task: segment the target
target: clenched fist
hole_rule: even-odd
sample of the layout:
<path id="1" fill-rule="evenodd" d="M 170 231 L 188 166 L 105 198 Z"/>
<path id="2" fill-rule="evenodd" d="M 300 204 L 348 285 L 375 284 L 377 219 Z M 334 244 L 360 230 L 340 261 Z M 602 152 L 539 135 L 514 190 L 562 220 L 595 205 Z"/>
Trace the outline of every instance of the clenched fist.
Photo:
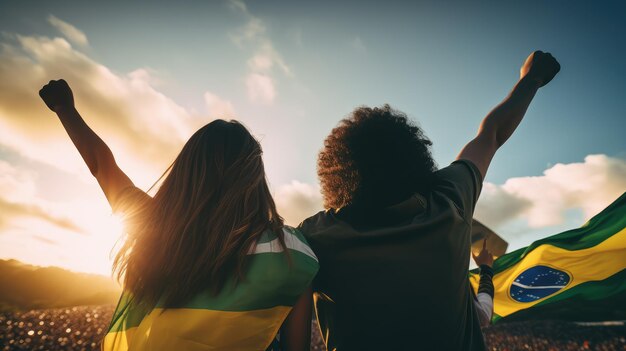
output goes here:
<path id="1" fill-rule="evenodd" d="M 560 70 L 560 65 L 556 59 L 549 53 L 545 53 L 541 51 L 536 51 L 531 54 L 528 57 L 520 70 L 520 78 L 528 77 L 533 81 L 537 83 L 540 88 L 550 82 Z"/>
<path id="2" fill-rule="evenodd" d="M 73 108 L 74 104 L 73 94 L 68 84 L 65 80 L 61 79 L 59 80 L 52 80 L 39 91 L 39 94 L 45 103 L 51 110 L 56 112 L 60 108 L 64 108 L 68 107 Z"/>

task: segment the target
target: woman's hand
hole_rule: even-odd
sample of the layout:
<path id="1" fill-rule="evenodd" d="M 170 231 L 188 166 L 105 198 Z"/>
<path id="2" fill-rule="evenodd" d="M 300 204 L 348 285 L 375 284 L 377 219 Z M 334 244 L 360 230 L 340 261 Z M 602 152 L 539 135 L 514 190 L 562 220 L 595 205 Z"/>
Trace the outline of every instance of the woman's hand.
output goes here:
<path id="1" fill-rule="evenodd" d="M 490 267 L 494 266 L 493 265 L 493 260 L 494 262 L 493 256 L 487 249 L 487 239 L 484 239 L 483 243 L 483 247 L 480 253 L 477 255 L 472 254 L 474 260 L 479 267 L 482 265 L 486 265 Z"/>
<path id="2" fill-rule="evenodd" d="M 74 108 L 74 101 L 73 94 L 68 84 L 65 80 L 62 79 L 58 80 L 52 80 L 39 91 L 39 94 L 45 103 L 52 111 L 57 112 L 61 109 L 66 108 Z"/>

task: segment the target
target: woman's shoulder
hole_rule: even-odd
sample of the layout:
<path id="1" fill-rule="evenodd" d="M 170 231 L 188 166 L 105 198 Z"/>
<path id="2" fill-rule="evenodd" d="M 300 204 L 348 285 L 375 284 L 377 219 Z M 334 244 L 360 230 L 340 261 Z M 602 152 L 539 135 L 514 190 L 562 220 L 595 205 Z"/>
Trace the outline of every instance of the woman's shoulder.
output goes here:
<path id="1" fill-rule="evenodd" d="M 298 253 L 316 261 L 317 263 L 317 258 L 314 253 L 303 234 L 299 229 L 285 225 L 278 232 L 270 230 L 265 231 L 259 238 L 256 245 L 250 254 L 273 253 L 283 252 L 286 248 L 291 253 Z M 281 235 L 284 242 L 284 247 L 281 243 L 279 235 Z"/>
<path id="2" fill-rule="evenodd" d="M 283 238 L 284 238 L 286 248 L 289 250 L 301 253 L 317 261 L 317 258 L 306 239 L 302 232 L 297 228 L 286 225 L 282 227 Z"/>
<path id="3" fill-rule="evenodd" d="M 284 237 L 291 237 L 300 241 L 306 245 L 309 246 L 309 245 L 302 231 L 298 228 L 293 227 L 288 225 L 283 225 L 282 230 Z"/>
<path id="4" fill-rule="evenodd" d="M 281 284 L 301 286 L 308 286 L 319 269 L 319 264 L 318 259 L 301 232 L 297 229 L 289 226 L 284 226 L 276 231 L 266 231 L 259 239 L 253 250 L 249 253 L 257 265 L 271 265 L 263 269 L 263 272 L 272 271 L 272 280 Z M 279 236 L 282 236 L 282 242 Z"/>

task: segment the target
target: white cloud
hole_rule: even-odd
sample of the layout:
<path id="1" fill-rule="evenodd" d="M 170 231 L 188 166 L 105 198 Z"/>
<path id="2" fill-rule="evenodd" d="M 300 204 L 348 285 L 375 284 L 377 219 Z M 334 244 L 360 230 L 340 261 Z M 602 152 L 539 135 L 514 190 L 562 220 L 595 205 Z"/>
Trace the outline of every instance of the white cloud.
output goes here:
<path id="1" fill-rule="evenodd" d="M 16 168 L 4 160 L 0 160 L 0 196 L 9 200 L 14 200 L 22 198 L 32 197 L 35 193 L 35 175 L 33 172 Z"/>
<path id="2" fill-rule="evenodd" d="M 0 159 L 0 258 L 13 258 L 24 261 L 44 265 L 58 265 L 74 270 L 109 274 L 111 265 L 109 254 L 122 231 L 119 219 L 113 216 L 100 190 L 93 180 L 93 186 L 85 190 L 80 197 L 64 198 L 52 201 L 42 196 L 42 188 L 47 174 L 41 173 L 37 176 L 35 172 L 37 162 L 28 162 L 28 168 L 12 165 Z M 67 182 L 53 185 L 62 188 L 75 185 L 76 178 L 68 175 Z"/>
<path id="3" fill-rule="evenodd" d="M 230 0 L 229 2 L 232 7 L 236 9 L 245 13 L 247 13 L 248 12 L 246 4 L 243 1 L 239 0 Z"/>
<path id="4" fill-rule="evenodd" d="M 581 210 L 584 216 L 583 220 L 587 220 L 602 210 L 626 191 L 626 160 L 599 154 L 586 156 L 583 163 L 558 164 L 546 170 L 542 176 L 513 178 L 509 179 L 502 185 L 497 185 L 485 183 L 480 199 L 477 205 L 475 216 L 487 225 L 495 228 L 513 220 L 520 219 L 526 220 L 531 228 L 537 228 L 561 224 L 567 211 L 577 209 Z"/>
<path id="5" fill-rule="evenodd" d="M 231 102 L 223 99 L 216 95 L 210 92 L 205 92 L 204 97 L 205 103 L 207 107 L 210 116 L 213 118 L 227 119 L 235 117 L 235 113 L 234 108 Z"/>
<path id="6" fill-rule="evenodd" d="M 6 229 L 12 227 L 19 226 L 19 222 L 25 218 L 29 218 L 38 220 L 65 230 L 82 233 L 82 230 L 76 224 L 65 216 L 59 214 L 51 210 L 47 204 L 36 196 L 35 176 L 33 172 L 26 170 L 17 168 L 11 165 L 7 161 L 0 160 L 0 229 Z"/>
<path id="7" fill-rule="evenodd" d="M 526 221 L 530 228 L 538 228 L 562 224 L 568 211 L 577 209 L 582 211 L 583 217 L 580 221 L 586 221 L 606 207 L 626 191 L 626 160 L 602 155 L 588 155 L 582 163 L 558 164 L 546 170 L 542 176 L 532 177 L 521 177 L 508 179 L 502 186 L 485 182 L 474 216 L 486 225 L 494 229 L 501 229 L 508 223 L 521 220 Z M 295 181 L 279 187 L 274 197 L 279 211 L 289 225 L 296 225 L 306 218 L 323 209 L 323 204 L 319 186 Z"/>
<path id="8" fill-rule="evenodd" d="M 289 77 L 292 77 L 292 71 L 280 54 L 274 47 L 273 43 L 267 34 L 267 25 L 260 19 L 252 15 L 243 1 L 239 0 L 231 0 L 230 3 L 232 8 L 241 13 L 247 18 L 246 25 L 241 28 L 231 35 L 231 39 L 237 46 L 243 49 L 252 49 L 253 53 L 251 58 L 248 61 L 249 72 L 246 79 L 246 84 L 250 101 L 270 105 L 274 102 L 277 92 L 275 88 L 275 78 L 272 71 L 274 67 L 278 67 L 282 73 Z"/>
<path id="9" fill-rule="evenodd" d="M 475 211 L 475 217 L 484 223 L 494 228 L 504 224 L 513 218 L 523 215 L 523 211 L 532 205 L 530 201 L 516 196 L 506 191 L 500 186 L 490 183 L 484 183 L 480 198 Z"/>
<path id="10" fill-rule="evenodd" d="M 286 224 L 294 226 L 299 224 L 305 219 L 323 209 L 322 202 L 322 197 L 320 191 L 319 186 L 300 182 L 295 180 L 288 184 L 279 187 L 275 195 L 275 199 L 279 213 L 285 220 Z"/>
<path id="11" fill-rule="evenodd" d="M 231 35 L 231 38 L 235 44 L 239 47 L 243 48 L 245 44 L 253 43 L 258 40 L 263 38 L 267 30 L 264 22 L 260 19 L 250 15 L 247 11 L 243 12 L 248 16 L 248 20 L 245 26 L 244 26 Z"/>
<path id="12" fill-rule="evenodd" d="M 5 229 L 14 225 L 17 220 L 24 218 L 36 219 L 65 230 L 81 233 L 83 232 L 81 228 L 68 218 L 50 213 L 49 210 L 33 204 L 12 202 L 7 201 L 0 196 L 0 228 Z"/>
<path id="13" fill-rule="evenodd" d="M 52 15 L 48 16 L 48 22 L 53 26 L 59 30 L 64 36 L 72 42 L 79 45 L 86 46 L 88 45 L 88 40 L 86 35 L 81 31 L 72 25 Z"/>
<path id="14" fill-rule="evenodd" d="M 260 63 L 262 64 L 259 66 L 253 67 L 255 71 L 269 71 L 274 66 L 279 67 L 284 74 L 288 76 L 293 76 L 290 68 L 285 62 L 280 54 L 276 51 L 271 42 L 268 40 L 263 42 L 263 43 L 257 51 L 257 54 L 252 58 L 261 58 Z"/>
<path id="15" fill-rule="evenodd" d="M 248 62 L 248 64 L 251 70 L 256 71 L 268 71 L 272 68 L 273 64 L 273 61 L 271 57 L 265 54 L 260 53 L 256 53 Z"/>
<path id="16" fill-rule="evenodd" d="M 273 80 L 269 76 L 262 74 L 256 73 L 252 73 L 247 76 L 246 83 L 249 99 L 253 102 L 259 102 L 265 104 L 272 104 L 276 96 L 276 93 Z"/>

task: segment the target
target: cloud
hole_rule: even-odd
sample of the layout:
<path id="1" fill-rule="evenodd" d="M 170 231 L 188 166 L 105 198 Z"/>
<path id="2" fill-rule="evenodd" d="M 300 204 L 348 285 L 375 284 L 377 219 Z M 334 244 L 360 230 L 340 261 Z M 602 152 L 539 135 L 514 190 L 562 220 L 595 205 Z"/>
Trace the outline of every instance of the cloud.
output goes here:
<path id="1" fill-rule="evenodd" d="M 267 34 L 267 25 L 260 19 L 251 14 L 244 2 L 239 0 L 230 0 L 231 8 L 241 13 L 247 18 L 247 22 L 243 27 L 231 34 L 231 39 L 239 48 L 252 50 L 252 55 L 248 61 L 248 65 L 249 71 L 246 77 L 246 83 L 249 100 L 254 103 L 261 103 L 267 105 L 272 105 L 277 95 L 275 79 L 272 72 L 277 66 L 284 75 L 291 77 L 292 73 L 291 69 L 287 64 L 280 53 L 274 47 L 273 43 Z"/>
<path id="2" fill-rule="evenodd" d="M 248 13 L 248 10 L 246 5 L 243 1 L 239 0 L 230 0 L 229 3 L 231 6 L 233 8 L 237 10 L 241 11 L 245 13 Z"/>
<path id="3" fill-rule="evenodd" d="M 274 49 L 270 42 L 265 42 L 248 61 L 248 66 L 251 72 L 247 75 L 246 84 L 249 98 L 252 102 L 270 105 L 274 102 L 277 94 L 275 86 L 275 81 L 272 77 L 272 69 L 276 66 L 280 68 L 282 72 L 288 76 L 291 76 L 291 71 L 282 58 Z"/>
<path id="4" fill-rule="evenodd" d="M 524 232 L 531 232 L 536 229 L 565 224 L 566 216 L 570 211 L 581 211 L 580 225 L 601 211 L 626 191 L 626 159 L 599 154 L 586 156 L 582 163 L 557 164 L 545 170 L 541 176 L 511 178 L 501 185 L 485 182 L 474 216 L 486 225 L 497 231 L 512 222 L 524 221 L 528 227 Z M 297 225 L 305 219 L 323 209 L 323 204 L 319 186 L 293 180 L 291 183 L 278 187 L 274 197 L 279 211 L 288 225 Z"/>
<path id="5" fill-rule="evenodd" d="M 213 118 L 219 118 L 223 119 L 234 118 L 235 114 L 234 108 L 231 102 L 223 99 L 216 95 L 210 92 L 205 92 L 204 97 L 205 103 L 207 107 L 209 115 Z"/>
<path id="6" fill-rule="evenodd" d="M 231 33 L 231 38 L 238 47 L 243 48 L 247 44 L 263 39 L 267 30 L 264 22 L 260 19 L 249 14 L 250 13 L 246 10 L 242 11 L 248 18 L 246 25 L 241 28 L 232 34 Z M 238 6 L 237 9 L 241 9 Z"/>
<path id="7" fill-rule="evenodd" d="M 81 31 L 72 25 L 52 15 L 48 16 L 48 22 L 58 30 L 68 39 L 72 42 L 79 45 L 86 46 L 88 45 L 88 40 L 86 35 Z"/>
<path id="8" fill-rule="evenodd" d="M 0 160 L 0 196 L 6 199 L 18 199 L 35 196 L 35 179 L 36 175 L 32 172 L 16 168 L 4 160 Z"/>
<path id="9" fill-rule="evenodd" d="M 486 183 L 476 208 L 475 217 L 491 227 L 497 227 L 514 220 L 519 219 L 526 220 L 531 228 L 537 228 L 562 224 L 568 211 L 573 210 L 581 210 L 583 215 L 583 220 L 587 220 L 602 210 L 626 191 L 626 160 L 599 154 L 586 156 L 583 163 L 557 164 L 545 171 L 542 176 L 510 178 L 502 185 Z"/>
<path id="10" fill-rule="evenodd" d="M 274 63 L 271 57 L 267 55 L 260 53 L 258 53 L 253 56 L 248 62 L 249 67 L 254 71 L 269 71 L 272 67 Z"/>
<path id="11" fill-rule="evenodd" d="M 521 198 L 505 190 L 500 186 L 490 183 L 484 183 L 480 198 L 475 211 L 475 217 L 484 223 L 492 227 L 497 227 L 504 224 L 514 218 L 524 215 L 524 211 L 532 206 L 532 202 L 524 198 Z"/>
<path id="12" fill-rule="evenodd" d="M 502 186 L 485 182 L 474 216 L 486 225 L 497 230 L 510 222 L 520 220 L 527 222 L 529 228 L 540 228 L 562 224 L 568 211 L 581 210 L 583 217 L 580 221 L 586 221 L 606 207 L 626 191 L 626 160 L 600 154 L 587 156 L 582 163 L 557 164 L 546 170 L 542 176 L 509 178 Z M 323 204 L 319 186 L 295 181 L 279 187 L 274 196 L 280 213 L 289 225 L 296 225 L 306 218 L 323 209 Z"/>
<path id="13" fill-rule="evenodd" d="M 60 244 L 56 241 L 46 237 L 38 235 L 34 235 L 32 236 L 34 239 L 49 245 L 58 245 Z"/>
<path id="14" fill-rule="evenodd" d="M 110 272 L 110 255 L 111 249 L 122 233 L 121 217 L 111 215 L 111 211 L 95 181 L 89 186 L 80 184 L 76 176 L 52 170 L 47 166 L 35 161 L 17 160 L 13 166 L 6 161 L 0 159 L 0 257 L 17 259 L 27 262 L 49 265 L 59 265 L 75 270 L 106 274 Z M 11 160 L 16 155 L 1 148 L 0 157 L 8 155 Z M 59 194 L 51 196 L 48 187 L 57 187 Z"/>
<path id="15" fill-rule="evenodd" d="M 0 47 L 0 74 L 3 78 L 0 82 L 0 139 L 3 144 L 25 156 L 76 174 L 89 175 L 87 170 L 54 114 L 46 108 L 36 92 L 50 79 L 64 78 L 69 82 L 73 90 L 77 107 L 87 122 L 111 147 L 123 169 L 142 186 L 147 186 L 168 166 L 189 136 L 200 126 L 210 119 L 190 112 L 154 88 L 150 72 L 144 68 L 125 74 L 118 74 L 73 48 L 65 39 L 16 35 L 5 37 Z M 233 108 L 226 103 L 211 99 L 209 109 Z"/>
<path id="16" fill-rule="evenodd" d="M 13 221 L 17 217 L 27 217 L 39 219 L 47 222 L 60 228 L 79 233 L 82 233 L 82 229 L 80 228 L 69 219 L 52 215 L 42 208 L 38 206 L 30 204 L 25 204 L 9 202 L 1 198 L 0 199 L 0 228 L 9 226 L 9 222 Z"/>
<path id="17" fill-rule="evenodd" d="M 262 74 L 252 73 L 247 76 L 246 83 L 249 98 L 253 102 L 259 102 L 265 104 L 271 104 L 274 100 L 276 96 L 276 93 L 273 80 L 269 76 Z"/>
<path id="18" fill-rule="evenodd" d="M 322 202 L 322 197 L 320 191 L 319 186 L 300 182 L 295 180 L 288 184 L 279 187 L 275 195 L 275 199 L 279 213 L 285 220 L 285 223 L 294 226 L 299 224 L 305 219 L 323 209 Z"/>
<path id="19" fill-rule="evenodd" d="M 272 43 L 268 40 L 264 40 L 263 42 L 256 51 L 254 55 L 248 62 L 249 68 L 254 72 L 271 72 L 271 69 L 275 66 L 279 67 L 284 74 L 288 76 L 292 76 L 291 70 L 282 57 L 274 48 Z"/>
<path id="20" fill-rule="evenodd" d="M 34 218 L 60 228 L 78 233 L 84 232 L 79 226 L 69 219 L 54 213 L 41 201 L 35 197 L 35 176 L 30 172 L 16 168 L 4 161 L 0 159 L 0 229 L 5 229 L 14 225 L 16 219 L 23 218 Z"/>

